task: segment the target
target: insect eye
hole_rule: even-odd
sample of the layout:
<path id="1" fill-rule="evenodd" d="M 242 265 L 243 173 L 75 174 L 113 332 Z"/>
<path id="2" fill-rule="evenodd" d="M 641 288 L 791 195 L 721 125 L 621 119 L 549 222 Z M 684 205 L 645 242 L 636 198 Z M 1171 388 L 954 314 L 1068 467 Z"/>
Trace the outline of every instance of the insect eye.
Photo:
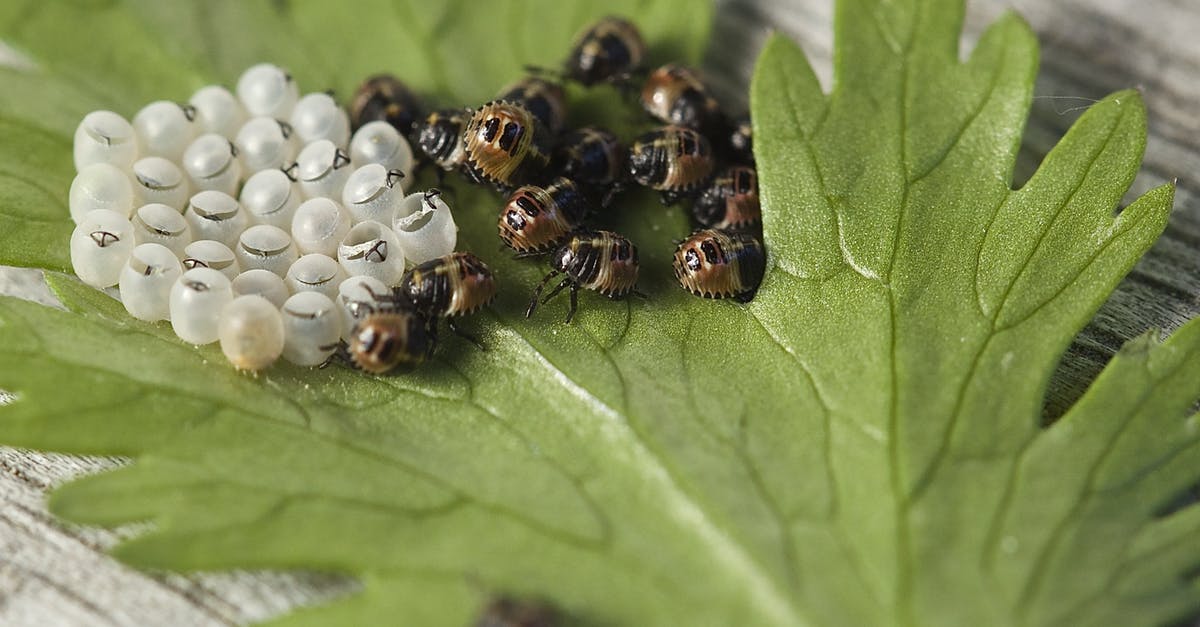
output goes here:
<path id="1" fill-rule="evenodd" d="M 685 254 L 685 262 L 688 269 L 693 272 L 698 271 L 701 266 L 699 256 L 694 249 L 689 249 Z"/>
<path id="2" fill-rule="evenodd" d="M 701 250 L 703 251 L 706 261 L 711 264 L 715 264 L 720 263 L 720 258 L 718 248 L 712 240 L 705 240 L 701 245 Z"/>
<path id="3" fill-rule="evenodd" d="M 526 222 L 524 218 L 516 211 L 509 210 L 506 215 L 506 221 L 510 228 L 519 231 L 525 228 Z"/>

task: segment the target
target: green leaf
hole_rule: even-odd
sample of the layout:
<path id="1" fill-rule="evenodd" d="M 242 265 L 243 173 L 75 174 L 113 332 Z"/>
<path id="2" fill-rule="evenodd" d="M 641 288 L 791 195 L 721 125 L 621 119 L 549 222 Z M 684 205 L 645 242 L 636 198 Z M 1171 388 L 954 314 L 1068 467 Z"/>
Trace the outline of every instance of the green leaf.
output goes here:
<path id="1" fill-rule="evenodd" d="M 69 312 L 0 298 L 0 386 L 18 397 L 0 411 L 0 441 L 33 448 L 132 455 L 135 464 L 67 485 L 53 494 L 52 510 L 74 521 L 104 525 L 150 520 L 154 530 L 116 548 L 117 555 L 134 565 L 181 570 L 272 567 L 329 569 L 361 576 L 361 595 L 282 618 L 278 624 L 465 624 L 491 592 L 548 598 L 580 623 L 791 625 L 1157 625 L 1200 607 L 1191 578 L 1200 559 L 1198 508 L 1177 506 L 1178 496 L 1200 476 L 1196 418 L 1188 417 L 1200 387 L 1200 324 L 1189 324 L 1164 343 L 1149 335 L 1126 346 L 1070 412 L 1048 427 L 1041 425 L 1046 386 L 1067 344 L 1164 228 L 1174 189 L 1161 186 L 1115 214 L 1145 149 L 1145 110 L 1136 92 L 1121 92 L 1093 105 L 1019 191 L 1010 186 L 1037 65 L 1034 36 L 1015 15 L 997 21 L 965 62 L 956 56 L 963 9 L 960 0 L 841 0 L 837 3 L 835 90 L 826 97 L 798 47 L 779 36 L 768 41 L 750 87 L 770 266 L 759 295 L 747 306 L 690 298 L 672 285 L 669 242 L 687 231 L 684 215 L 643 194 L 622 202 L 614 222 L 641 246 L 648 302 L 613 302 L 585 293 L 575 325 L 561 325 L 562 302 L 525 321 L 522 307 L 542 268 L 495 251 L 495 195 L 458 186 L 463 242 L 497 268 L 502 297 L 473 321 L 488 350 L 449 338 L 429 367 L 394 377 L 369 377 L 340 368 L 311 371 L 280 365 L 255 378 L 231 372 L 215 347 L 191 348 L 175 340 L 168 325 L 134 322 L 114 300 L 61 274 L 47 276 Z M 0 118 L 17 140 L 0 147 L 0 203 L 3 261 L 61 269 L 69 222 L 64 206 L 73 119 L 100 105 L 128 113 L 155 97 L 182 98 L 208 80 L 230 81 L 251 61 L 276 60 L 295 69 L 303 85 L 348 89 L 367 72 L 391 68 L 444 103 L 480 101 L 527 63 L 553 65 L 578 26 L 601 12 L 628 12 L 644 28 L 657 60 L 698 58 L 710 13 L 682 0 L 639 3 L 504 2 L 431 8 L 403 1 L 349 11 L 316 2 L 212 2 L 183 11 L 156 3 L 17 3 L 0 10 L 0 37 L 29 52 L 39 69 L 2 75 L 30 98 L 0 88 Z M 618 96 L 602 90 L 579 106 L 620 122 Z M 45 188 L 40 201 L 19 186 L 31 177 Z"/>

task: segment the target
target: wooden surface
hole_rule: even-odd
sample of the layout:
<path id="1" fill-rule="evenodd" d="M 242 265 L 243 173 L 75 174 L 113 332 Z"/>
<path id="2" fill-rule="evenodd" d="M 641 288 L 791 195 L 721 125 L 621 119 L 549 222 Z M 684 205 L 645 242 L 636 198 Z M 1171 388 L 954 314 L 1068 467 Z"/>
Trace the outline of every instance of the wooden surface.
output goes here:
<path id="1" fill-rule="evenodd" d="M 1176 209 L 1165 235 L 1123 284 L 1073 346 L 1056 375 L 1048 405 L 1050 415 L 1061 413 L 1123 341 L 1154 327 L 1171 330 L 1196 313 L 1200 282 L 1200 207 L 1193 172 L 1200 171 L 1200 19 L 1200 2 L 1189 0 L 974 0 L 969 7 L 964 52 L 987 24 L 1008 8 L 1015 8 L 1030 22 L 1042 43 L 1042 67 L 1018 179 L 1024 179 L 1090 101 L 1128 85 L 1142 89 L 1148 106 L 1150 135 L 1145 164 L 1133 190 L 1138 193 L 1169 179 L 1179 180 Z M 134 527 L 113 532 L 65 526 L 48 515 L 43 502 L 48 488 L 80 474 L 96 472 L 120 464 L 121 460 L 39 454 L 0 447 L 0 626 L 141 625 L 207 626 L 241 624 L 267 618 L 299 605 L 317 603 L 354 591 L 356 583 L 346 578 L 314 574 L 240 573 L 185 577 L 134 571 L 106 556 L 103 550 L 138 530 Z M 830 69 L 832 0 L 729 0 L 722 2 L 707 68 L 722 95 L 744 106 L 744 90 L 758 48 L 771 27 L 786 33 L 804 45 L 826 87 L 831 83 Z M 35 272 L 0 269 L 0 292 L 51 301 Z"/>

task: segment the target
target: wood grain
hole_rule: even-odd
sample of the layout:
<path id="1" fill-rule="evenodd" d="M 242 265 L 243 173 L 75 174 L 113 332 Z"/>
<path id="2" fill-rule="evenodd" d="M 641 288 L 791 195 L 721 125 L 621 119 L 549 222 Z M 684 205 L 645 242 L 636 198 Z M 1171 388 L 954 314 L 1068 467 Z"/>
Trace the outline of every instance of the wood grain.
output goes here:
<path id="1" fill-rule="evenodd" d="M 988 24 L 1005 10 L 1016 9 L 1031 23 L 1042 45 L 1042 67 L 1017 177 L 1026 178 L 1089 102 L 1130 85 L 1143 91 L 1148 106 L 1150 135 L 1145 164 L 1132 193 L 1139 193 L 1165 181 L 1179 180 L 1176 208 L 1165 235 L 1133 271 L 1065 355 L 1047 398 L 1047 414 L 1053 418 L 1072 402 L 1123 342 L 1154 327 L 1170 331 L 1197 313 L 1200 290 L 1200 202 L 1192 173 L 1200 170 L 1200 31 L 1200 3 L 1184 0 L 976 0 L 971 3 L 965 25 L 964 55 Z M 101 471 L 123 462 L 112 458 L 87 458 L 35 453 L 0 447 L 0 626 L 139 625 L 213 626 L 242 624 L 273 616 L 300 605 L 322 602 L 357 589 L 353 580 L 328 575 L 249 572 L 195 576 L 139 572 L 118 563 L 103 552 L 122 538 L 137 532 L 136 526 L 112 531 L 67 526 L 48 515 L 43 501 L 49 488 L 74 476 Z M 718 21 L 706 68 L 721 96 L 735 107 L 745 107 L 745 88 L 758 49 L 772 28 L 802 43 L 826 88 L 831 84 L 832 0 L 727 0 L 719 3 Z M 52 303 L 36 272 L 0 268 L 0 291 Z"/>

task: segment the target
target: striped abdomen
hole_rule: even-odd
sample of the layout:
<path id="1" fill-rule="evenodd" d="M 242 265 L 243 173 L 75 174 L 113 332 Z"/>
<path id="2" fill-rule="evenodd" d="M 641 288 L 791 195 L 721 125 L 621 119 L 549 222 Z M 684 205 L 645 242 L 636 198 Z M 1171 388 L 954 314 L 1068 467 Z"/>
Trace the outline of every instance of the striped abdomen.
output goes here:
<path id="1" fill-rule="evenodd" d="M 500 238 L 511 248 L 520 253 L 545 252 L 562 243 L 569 234 L 576 229 L 590 209 L 588 202 L 574 182 L 560 177 L 545 187 L 526 185 L 516 190 L 509 198 L 499 217 L 498 228 Z"/>
<path id="2" fill-rule="evenodd" d="M 631 147 L 628 162 L 628 172 L 636 182 L 655 190 L 673 192 L 687 192 L 695 189 L 708 180 L 714 170 L 714 158 L 710 142 L 696 130 L 679 126 L 667 126 L 638 137 Z"/>
<path id="3" fill-rule="evenodd" d="M 493 273 L 484 262 L 471 253 L 458 252 L 420 264 L 408 272 L 402 280 L 399 289 L 416 310 L 432 317 L 453 317 L 471 313 L 492 301 L 496 293 L 496 285 Z"/>
<path id="4" fill-rule="evenodd" d="M 698 223 L 704 227 L 719 229 L 739 229 L 752 228 L 760 224 L 762 219 L 756 172 L 751 166 L 731 166 L 718 175 L 700 195 L 693 206 L 693 215 Z"/>
<path id="5" fill-rule="evenodd" d="M 491 101 L 474 113 L 467 125 L 463 135 L 466 164 L 473 176 L 479 180 L 507 187 L 520 185 L 533 174 L 545 168 L 549 162 L 549 157 L 535 140 L 536 129 L 540 126 L 528 109 L 519 103 L 503 101 Z M 543 127 L 542 134 L 548 134 Z"/>
<path id="6" fill-rule="evenodd" d="M 463 129 L 469 118 L 469 111 L 462 109 L 446 109 L 431 113 L 423 123 L 418 125 L 417 146 L 437 165 L 446 170 L 453 170 L 465 162 L 465 150 L 462 139 Z"/>
<path id="7" fill-rule="evenodd" d="M 551 261 L 551 266 L 568 276 L 583 288 L 594 290 L 606 296 L 617 298 L 624 296 L 634 289 L 639 272 L 639 257 L 637 247 L 623 236 L 609 231 L 596 231 L 577 234 L 557 250 Z"/>
<path id="8" fill-rule="evenodd" d="M 736 298 L 744 302 L 752 298 L 762 279 L 765 269 L 765 257 L 761 242 L 751 234 L 740 232 L 725 232 L 713 229 L 704 229 L 694 233 L 677 247 L 673 262 L 675 275 L 681 286 L 692 294 L 706 298 Z"/>
<path id="9" fill-rule="evenodd" d="M 551 168 L 560 175 L 583 183 L 595 185 L 608 185 L 623 178 L 625 166 L 625 151 L 615 134 L 597 127 L 583 127 L 570 132 L 561 139 L 555 152 Z"/>

